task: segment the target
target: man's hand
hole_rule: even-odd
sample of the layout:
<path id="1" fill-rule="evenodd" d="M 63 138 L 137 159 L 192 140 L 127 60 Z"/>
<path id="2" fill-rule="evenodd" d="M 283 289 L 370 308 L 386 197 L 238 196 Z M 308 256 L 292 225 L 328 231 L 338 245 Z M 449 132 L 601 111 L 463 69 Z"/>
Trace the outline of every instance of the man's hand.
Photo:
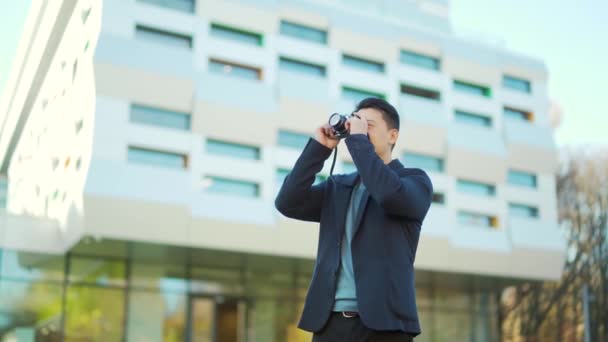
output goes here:
<path id="1" fill-rule="evenodd" d="M 334 149 L 338 145 L 339 141 L 335 136 L 331 127 L 326 123 L 325 125 L 321 126 L 316 129 L 314 139 L 321 144 L 330 149 Z"/>
<path id="2" fill-rule="evenodd" d="M 368 131 L 368 124 L 366 118 L 356 113 L 352 113 L 354 114 L 348 119 L 346 123 L 346 127 L 351 135 L 354 134 L 362 134 L 367 135 Z"/>

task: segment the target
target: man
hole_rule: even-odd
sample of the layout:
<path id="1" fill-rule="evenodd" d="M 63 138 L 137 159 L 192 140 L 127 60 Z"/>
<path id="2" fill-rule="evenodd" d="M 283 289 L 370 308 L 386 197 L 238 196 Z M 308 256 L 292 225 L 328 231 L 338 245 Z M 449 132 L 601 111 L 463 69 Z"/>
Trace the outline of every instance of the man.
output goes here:
<path id="1" fill-rule="evenodd" d="M 300 328 L 314 333 L 313 342 L 340 341 L 411 341 L 420 331 L 415 298 L 413 266 L 422 223 L 430 206 L 433 190 L 429 177 L 420 169 L 406 168 L 396 159 L 392 159 L 391 154 L 399 134 L 399 115 L 393 106 L 381 99 L 368 98 L 361 101 L 346 124 L 349 134 L 345 141 L 358 172 L 345 175 L 336 175 L 317 185 L 313 185 L 316 175 L 339 141 L 327 123 L 316 130 L 314 139 L 310 139 L 281 188 L 275 202 L 277 209 L 285 216 L 299 220 L 321 222 L 316 264 L 299 324 Z"/>

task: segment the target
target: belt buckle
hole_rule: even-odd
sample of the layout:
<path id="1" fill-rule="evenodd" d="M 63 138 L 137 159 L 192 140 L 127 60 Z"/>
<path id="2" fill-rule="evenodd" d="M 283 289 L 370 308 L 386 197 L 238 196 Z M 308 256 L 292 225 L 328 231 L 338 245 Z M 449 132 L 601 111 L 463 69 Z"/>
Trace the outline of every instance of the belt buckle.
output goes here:
<path id="1" fill-rule="evenodd" d="M 359 314 L 355 312 L 347 312 L 343 311 L 342 313 L 343 317 L 348 318 L 353 318 L 357 316 Z"/>

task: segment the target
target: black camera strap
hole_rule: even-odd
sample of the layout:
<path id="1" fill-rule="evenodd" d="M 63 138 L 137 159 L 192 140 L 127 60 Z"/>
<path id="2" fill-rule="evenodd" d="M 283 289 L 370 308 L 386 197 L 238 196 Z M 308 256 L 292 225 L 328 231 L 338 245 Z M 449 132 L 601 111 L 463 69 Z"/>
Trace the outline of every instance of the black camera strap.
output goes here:
<path id="1" fill-rule="evenodd" d="M 330 170 L 330 178 L 333 174 L 333 172 L 337 157 L 338 149 L 338 147 L 337 144 L 334 150 L 334 154 L 332 164 Z"/>

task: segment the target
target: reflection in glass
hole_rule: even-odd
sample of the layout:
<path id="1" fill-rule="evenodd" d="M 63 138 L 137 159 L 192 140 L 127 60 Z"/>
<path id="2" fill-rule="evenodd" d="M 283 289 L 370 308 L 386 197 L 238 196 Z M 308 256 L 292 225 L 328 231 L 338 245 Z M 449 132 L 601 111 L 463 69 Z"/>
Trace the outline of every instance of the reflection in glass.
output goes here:
<path id="1" fill-rule="evenodd" d="M 86 257 L 80 257 L 72 256 L 70 259 L 70 269 L 69 282 L 83 282 L 91 284 L 125 286 L 125 261 L 120 259 L 109 259 Z"/>
<path id="2" fill-rule="evenodd" d="M 3 279 L 0 282 L 0 341 L 34 341 L 43 342 L 60 341 L 61 307 L 62 286 L 58 284 L 39 282 L 28 282 Z"/>
<path id="3" fill-rule="evenodd" d="M 20 252 L 8 250 L 4 250 L 2 254 L 0 271 L 3 278 L 7 278 L 23 280 L 42 280 L 63 282 L 64 256 L 60 255 L 42 254 L 38 253 Z"/>
<path id="4" fill-rule="evenodd" d="M 191 311 L 192 319 L 192 328 L 191 335 L 193 341 L 202 342 L 211 342 L 213 337 L 214 312 L 215 304 L 212 299 L 206 298 L 194 298 L 192 301 L 192 307 Z"/>
<path id="5" fill-rule="evenodd" d="M 100 342 L 115 341 L 122 341 L 124 326 L 123 327 L 124 312 L 124 289 L 92 287 L 88 286 L 69 286 L 67 290 L 66 306 L 65 339 L 66 342 L 77 341 L 96 341 Z"/>
<path id="6" fill-rule="evenodd" d="M 129 301 L 128 330 L 128 341 L 153 341 L 176 342 L 185 340 L 186 314 L 186 308 L 187 302 L 186 295 L 182 294 L 141 291 L 131 291 Z"/>
<path id="7" fill-rule="evenodd" d="M 186 292 L 188 288 L 188 285 L 186 277 L 186 269 L 185 265 L 133 262 L 131 266 L 131 286 L 136 288 L 161 289 L 164 291 L 179 292 Z"/>

